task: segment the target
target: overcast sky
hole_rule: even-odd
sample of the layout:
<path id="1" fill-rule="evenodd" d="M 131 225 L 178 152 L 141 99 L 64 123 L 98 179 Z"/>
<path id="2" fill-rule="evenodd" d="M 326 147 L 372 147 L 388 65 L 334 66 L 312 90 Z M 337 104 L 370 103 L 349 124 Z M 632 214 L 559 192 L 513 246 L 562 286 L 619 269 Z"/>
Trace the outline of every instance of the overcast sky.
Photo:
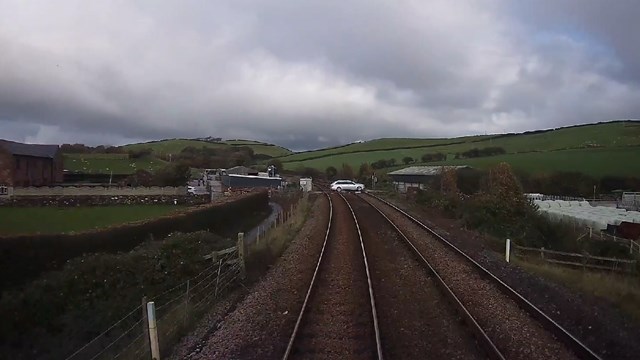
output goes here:
<path id="1" fill-rule="evenodd" d="M 392 0 L 313 1 L 297 0 L 170 1 L 96 0 L 16 1 L 0 0 L 0 138 L 43 143 L 83 142 L 89 144 L 121 144 L 134 141 L 181 137 L 247 138 L 271 142 L 299 150 L 382 137 L 435 137 L 520 131 L 607 120 L 640 118 L 640 0 L 513 0 Z"/>

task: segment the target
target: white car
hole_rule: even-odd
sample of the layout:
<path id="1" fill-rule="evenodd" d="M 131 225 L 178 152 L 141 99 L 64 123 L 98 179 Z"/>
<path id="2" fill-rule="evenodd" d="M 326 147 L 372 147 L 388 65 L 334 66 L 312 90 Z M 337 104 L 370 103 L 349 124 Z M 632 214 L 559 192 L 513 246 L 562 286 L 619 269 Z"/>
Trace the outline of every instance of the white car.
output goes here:
<path id="1" fill-rule="evenodd" d="M 348 180 L 338 180 L 333 182 L 330 186 L 331 190 L 338 191 L 338 192 L 346 190 L 355 191 L 363 191 L 366 187 L 362 184 L 358 183 Z"/>

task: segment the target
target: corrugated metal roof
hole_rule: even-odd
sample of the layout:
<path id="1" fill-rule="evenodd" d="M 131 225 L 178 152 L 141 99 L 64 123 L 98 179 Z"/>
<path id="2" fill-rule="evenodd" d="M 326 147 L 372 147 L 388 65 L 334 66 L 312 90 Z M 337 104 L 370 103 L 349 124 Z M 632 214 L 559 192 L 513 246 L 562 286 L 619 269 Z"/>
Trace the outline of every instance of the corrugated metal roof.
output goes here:
<path id="1" fill-rule="evenodd" d="M 54 158 L 57 153 L 59 149 L 59 145 L 51 145 L 29 144 L 20 143 L 6 140 L 0 140 L 0 146 L 4 148 L 12 154 L 15 155 L 29 156 L 47 158 Z"/>
<path id="2" fill-rule="evenodd" d="M 433 176 L 439 174 L 442 166 L 413 166 L 401 169 L 388 173 L 388 175 L 414 175 Z M 444 167 L 457 169 L 466 168 L 470 167 L 466 165 L 461 165 L 459 166 L 446 166 Z"/>

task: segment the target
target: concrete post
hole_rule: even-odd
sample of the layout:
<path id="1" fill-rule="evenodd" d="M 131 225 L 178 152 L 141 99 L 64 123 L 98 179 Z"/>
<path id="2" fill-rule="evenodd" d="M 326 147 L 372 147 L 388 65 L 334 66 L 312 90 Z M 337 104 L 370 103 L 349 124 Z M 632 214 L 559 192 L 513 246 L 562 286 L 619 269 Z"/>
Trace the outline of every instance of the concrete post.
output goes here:
<path id="1" fill-rule="evenodd" d="M 508 264 L 510 261 L 510 257 L 511 241 L 510 239 L 506 239 L 506 240 L 505 259 Z"/>

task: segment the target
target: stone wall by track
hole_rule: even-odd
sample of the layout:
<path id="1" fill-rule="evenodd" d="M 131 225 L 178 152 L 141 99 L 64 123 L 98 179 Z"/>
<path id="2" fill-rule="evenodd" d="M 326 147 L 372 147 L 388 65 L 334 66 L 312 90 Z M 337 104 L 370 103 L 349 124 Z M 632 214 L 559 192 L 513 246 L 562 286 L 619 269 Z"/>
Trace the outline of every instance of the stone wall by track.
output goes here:
<path id="1" fill-rule="evenodd" d="M 14 187 L 13 196 L 19 197 L 28 196 L 154 196 L 159 195 L 174 196 L 187 194 L 187 189 L 185 186 L 179 187 L 159 187 L 155 186 L 149 187 L 128 187 L 106 186 L 54 186 L 52 187 Z"/>
<path id="2" fill-rule="evenodd" d="M 164 204 L 195 205 L 204 204 L 210 202 L 210 196 L 208 195 L 179 195 L 175 196 L 161 195 L 151 195 L 147 196 L 139 195 L 117 196 L 50 196 L 0 197 L 0 206 L 11 207 L 38 207 L 42 206 L 61 207 L 90 206 L 128 205 L 149 204 Z"/>
<path id="3" fill-rule="evenodd" d="M 193 205 L 206 203 L 210 201 L 208 195 L 193 195 L 187 194 L 186 187 L 133 187 L 75 186 L 57 186 L 53 187 L 18 187 L 8 188 L 9 192 L 0 196 L 0 206 L 18 206 L 22 207 L 43 206 L 54 206 L 59 207 L 82 206 L 127 205 L 138 204 L 172 204 Z"/>

